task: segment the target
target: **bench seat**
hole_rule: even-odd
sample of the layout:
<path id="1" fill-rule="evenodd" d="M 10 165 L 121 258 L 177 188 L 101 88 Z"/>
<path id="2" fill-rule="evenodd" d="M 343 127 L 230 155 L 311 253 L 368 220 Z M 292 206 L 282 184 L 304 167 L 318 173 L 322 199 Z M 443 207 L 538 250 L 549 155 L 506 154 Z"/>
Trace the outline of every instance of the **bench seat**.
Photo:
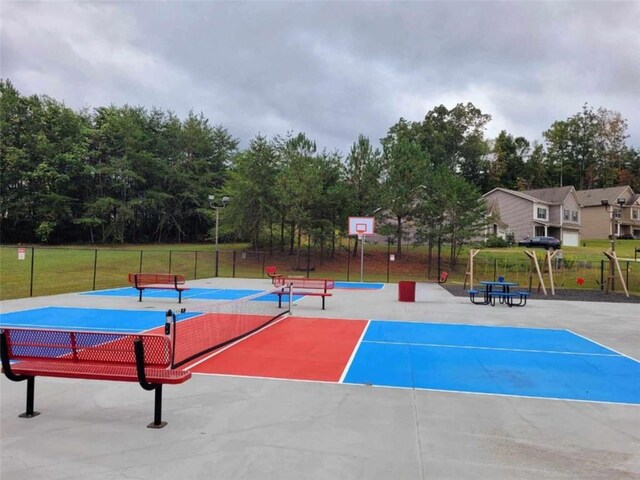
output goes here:
<path id="1" fill-rule="evenodd" d="M 34 409 L 35 376 L 63 378 L 133 382 L 138 382 L 143 389 L 155 392 L 154 421 L 147 426 L 151 428 L 161 428 L 167 424 L 161 420 L 162 388 L 163 384 L 180 384 L 191 378 L 191 371 L 172 369 L 173 346 L 168 329 L 166 335 L 154 334 L 137 334 L 91 331 L 50 330 L 8 327 L 0 329 L 0 356 L 3 374 L 11 381 L 27 381 L 27 409 L 20 417 L 30 418 L 39 415 Z M 168 310 L 167 319 L 173 315 Z"/>
<path id="2" fill-rule="evenodd" d="M 327 291 L 334 288 L 335 284 L 335 280 L 325 279 L 286 277 L 280 277 L 274 280 L 274 284 L 281 287 L 280 291 L 276 292 L 279 298 L 279 307 L 281 307 L 281 303 L 282 295 L 288 295 L 288 287 L 291 287 L 293 295 L 312 296 L 322 297 L 322 309 L 325 310 L 325 298 L 333 295 Z"/>
<path id="3" fill-rule="evenodd" d="M 111 365 L 100 363 L 78 363 L 71 361 L 36 361 L 21 361 L 11 366 L 12 372 L 20 375 L 86 379 L 117 381 L 138 382 L 139 380 L 136 366 Z M 180 384 L 191 378 L 191 372 L 184 370 L 171 370 L 159 368 L 145 368 L 145 375 L 148 382 L 167 384 Z"/>
<path id="4" fill-rule="evenodd" d="M 128 279 L 130 284 L 139 291 L 139 301 L 142 302 L 142 294 L 145 289 L 174 290 L 178 292 L 179 296 L 179 302 L 181 304 L 182 292 L 190 289 L 185 284 L 185 279 L 183 275 L 167 274 L 141 273 L 130 273 Z"/>
<path id="5" fill-rule="evenodd" d="M 521 292 L 501 292 L 493 291 L 488 293 L 489 299 L 492 306 L 495 306 L 496 297 L 502 303 L 506 303 L 509 307 L 518 306 L 526 306 L 526 301 L 529 295 L 529 292 L 519 291 Z M 520 301 L 517 303 L 513 303 L 516 299 Z"/>

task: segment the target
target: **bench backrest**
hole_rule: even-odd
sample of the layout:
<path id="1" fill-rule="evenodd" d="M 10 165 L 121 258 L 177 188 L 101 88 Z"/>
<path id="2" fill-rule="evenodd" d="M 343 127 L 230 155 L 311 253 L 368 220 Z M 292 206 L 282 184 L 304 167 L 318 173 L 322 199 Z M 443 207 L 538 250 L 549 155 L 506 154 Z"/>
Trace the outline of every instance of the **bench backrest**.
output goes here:
<path id="1" fill-rule="evenodd" d="M 134 342 L 141 339 L 144 347 L 145 365 L 155 367 L 166 368 L 171 365 L 171 341 L 167 336 L 152 334 L 124 334 L 104 332 L 80 331 L 62 331 L 16 328 L 1 328 L 7 341 L 9 359 L 16 360 L 42 360 L 64 362 L 107 363 L 125 365 L 136 365 Z"/>
<path id="2" fill-rule="evenodd" d="M 266 267 L 265 268 L 265 273 L 271 278 L 277 277 L 280 276 L 277 272 L 277 268 L 274 266 L 268 266 Z"/>
<path id="3" fill-rule="evenodd" d="M 185 279 L 184 275 L 166 274 L 142 273 L 129 273 L 129 283 L 139 286 L 145 285 L 160 284 L 179 285 L 185 283 Z"/>
<path id="4" fill-rule="evenodd" d="M 279 286 L 283 286 L 292 285 L 293 288 L 322 289 L 324 290 L 333 289 L 335 285 L 335 281 L 330 279 L 301 278 L 292 278 L 282 277 L 274 281 L 274 285 Z"/>

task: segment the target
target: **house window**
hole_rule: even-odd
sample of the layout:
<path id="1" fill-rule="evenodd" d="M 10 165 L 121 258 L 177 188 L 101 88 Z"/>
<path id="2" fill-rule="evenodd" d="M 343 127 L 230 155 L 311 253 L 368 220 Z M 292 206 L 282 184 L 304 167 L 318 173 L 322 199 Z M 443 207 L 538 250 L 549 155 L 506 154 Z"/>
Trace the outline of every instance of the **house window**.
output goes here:
<path id="1" fill-rule="evenodd" d="M 570 211 L 568 209 L 564 209 L 563 213 L 564 215 L 564 219 L 565 221 L 569 221 L 570 219 Z"/>
<path id="2" fill-rule="evenodd" d="M 578 221 L 578 211 L 573 211 L 571 212 L 572 216 L 572 221 L 577 223 Z"/>
<path id="3" fill-rule="evenodd" d="M 640 218 L 640 215 L 638 210 L 636 209 L 632 209 L 632 219 L 637 220 Z"/>
<path id="4" fill-rule="evenodd" d="M 547 209 L 542 207 L 537 207 L 537 212 L 536 217 L 537 219 L 546 220 L 547 218 Z"/>

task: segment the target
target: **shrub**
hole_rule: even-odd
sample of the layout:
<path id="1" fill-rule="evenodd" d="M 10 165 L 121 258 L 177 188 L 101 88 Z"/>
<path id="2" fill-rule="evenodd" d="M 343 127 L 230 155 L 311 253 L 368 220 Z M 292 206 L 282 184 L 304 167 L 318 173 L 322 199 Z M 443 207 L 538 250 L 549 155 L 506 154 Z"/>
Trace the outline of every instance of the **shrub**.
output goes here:
<path id="1" fill-rule="evenodd" d="M 503 248 L 507 247 L 507 241 L 504 239 L 500 237 L 494 235 L 489 237 L 488 237 L 486 241 L 485 242 L 485 246 L 491 248 Z"/>

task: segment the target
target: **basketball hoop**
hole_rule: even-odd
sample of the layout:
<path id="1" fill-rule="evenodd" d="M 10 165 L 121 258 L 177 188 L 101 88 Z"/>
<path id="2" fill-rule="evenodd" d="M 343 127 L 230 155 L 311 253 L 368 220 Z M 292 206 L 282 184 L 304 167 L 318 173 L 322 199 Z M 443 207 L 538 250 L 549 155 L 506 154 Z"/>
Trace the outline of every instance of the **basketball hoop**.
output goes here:
<path id="1" fill-rule="evenodd" d="M 356 232 L 359 240 L 362 240 L 363 236 L 366 234 L 367 230 L 367 225 L 365 224 L 356 224 L 355 229 L 356 227 Z"/>

